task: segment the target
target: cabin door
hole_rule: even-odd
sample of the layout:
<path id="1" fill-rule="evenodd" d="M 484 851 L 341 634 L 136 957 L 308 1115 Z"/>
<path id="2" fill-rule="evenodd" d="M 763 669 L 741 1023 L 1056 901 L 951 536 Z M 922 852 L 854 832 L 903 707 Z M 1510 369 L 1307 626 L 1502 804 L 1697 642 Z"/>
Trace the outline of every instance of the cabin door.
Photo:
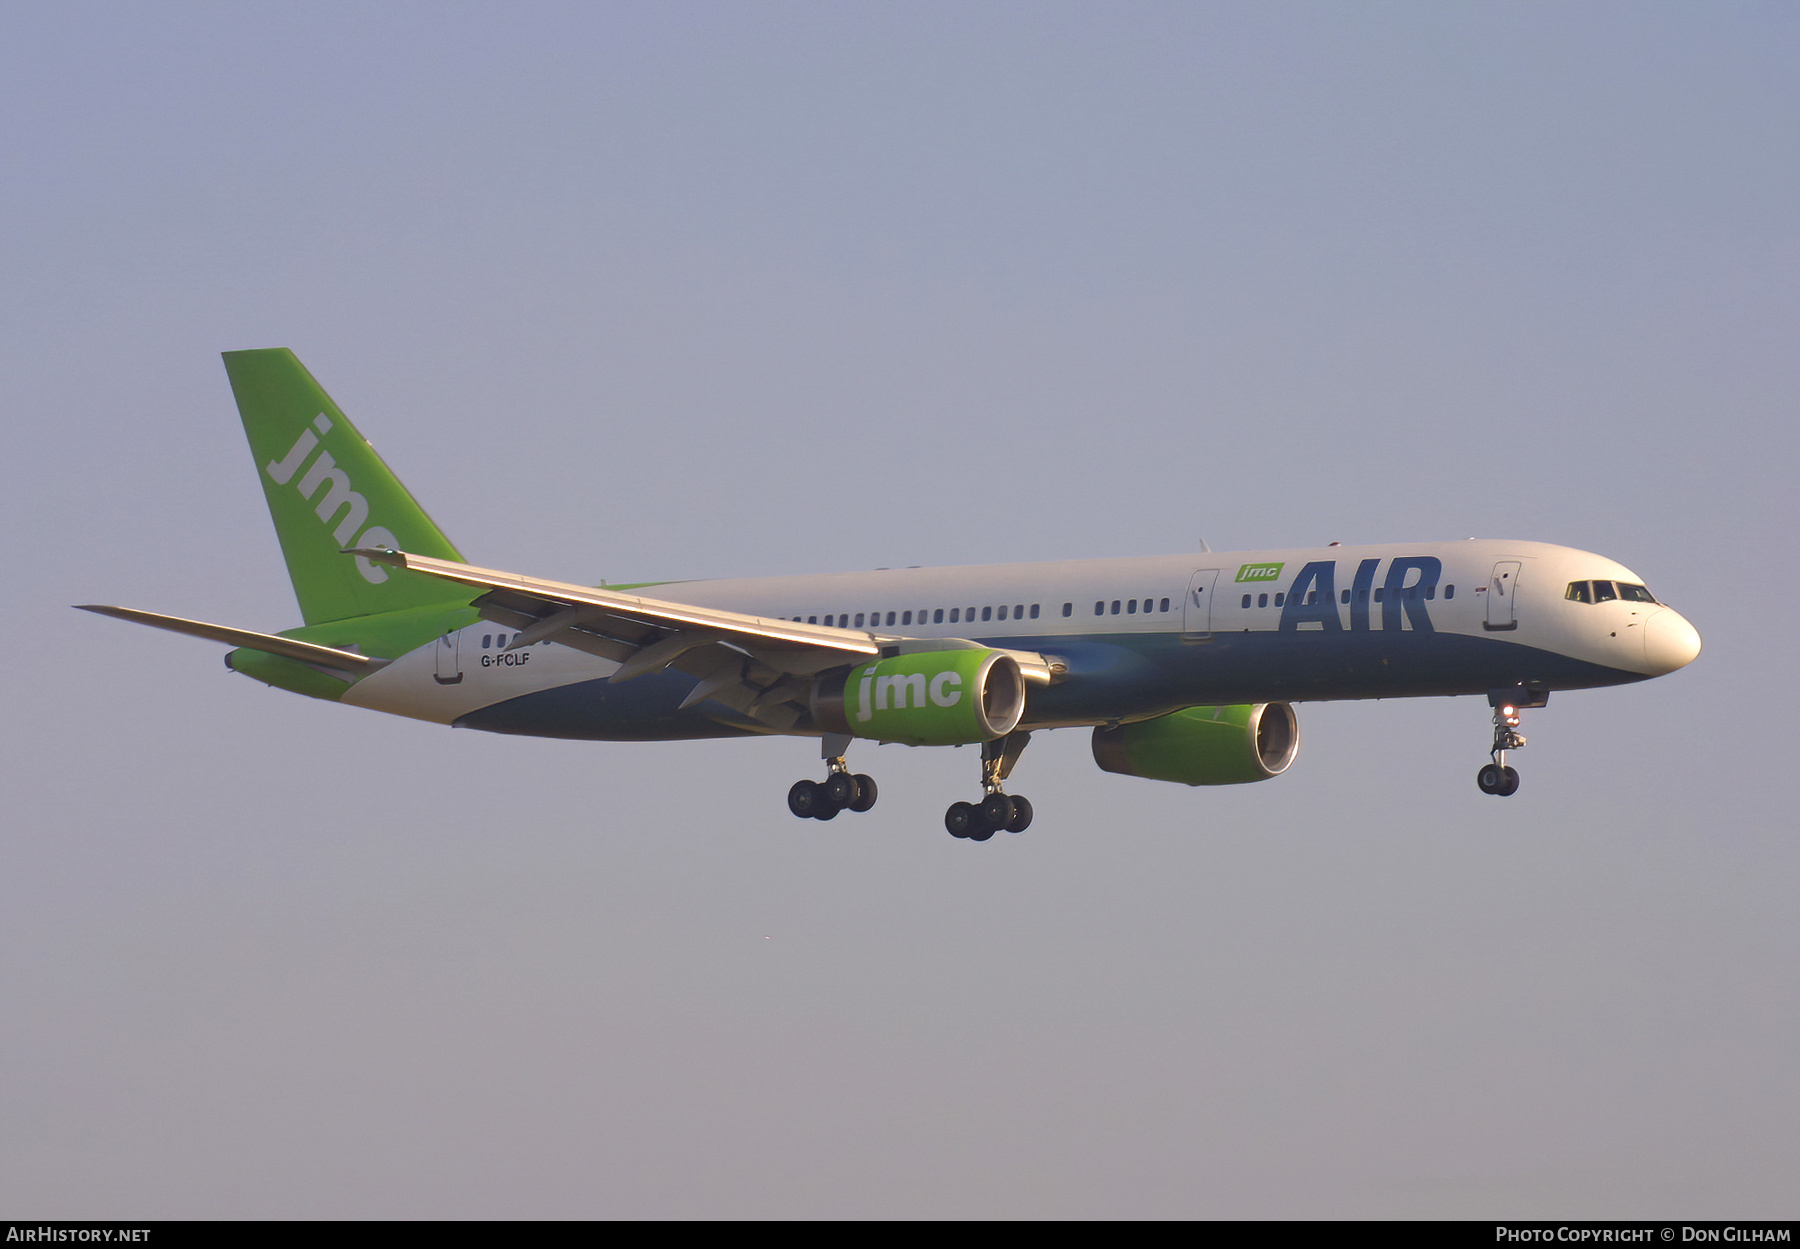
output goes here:
<path id="1" fill-rule="evenodd" d="M 438 637 L 435 648 L 435 679 L 440 684 L 456 684 L 464 680 L 460 665 L 459 644 L 462 630 L 454 626 L 454 621 L 446 621 L 445 630 Z"/>
<path id="2" fill-rule="evenodd" d="M 1193 574 L 1185 601 L 1183 633 L 1189 635 L 1210 634 L 1213 602 L 1219 570 L 1215 569 L 1198 570 Z"/>
<path id="3" fill-rule="evenodd" d="M 1495 564 L 1487 588 L 1486 620 L 1485 627 L 1491 631 L 1516 629 L 1517 622 L 1514 603 L 1521 563 L 1517 561 L 1502 561 Z"/>

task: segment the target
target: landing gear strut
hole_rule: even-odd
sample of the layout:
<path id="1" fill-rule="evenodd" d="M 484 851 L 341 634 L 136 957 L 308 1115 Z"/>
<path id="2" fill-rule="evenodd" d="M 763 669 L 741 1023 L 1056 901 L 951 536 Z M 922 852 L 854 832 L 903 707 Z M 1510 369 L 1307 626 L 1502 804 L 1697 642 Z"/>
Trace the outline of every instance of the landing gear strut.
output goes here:
<path id="1" fill-rule="evenodd" d="M 827 765 L 827 777 L 822 783 L 802 778 L 791 787 L 788 796 L 788 808 L 797 817 L 831 821 L 841 811 L 860 813 L 870 810 L 876 803 L 878 791 L 875 781 L 867 775 L 850 773 L 844 755 L 850 739 L 840 735 L 827 735 L 822 741 L 822 756 Z"/>
<path id="2" fill-rule="evenodd" d="M 979 803 L 957 802 L 950 805 L 945 816 L 945 827 L 953 837 L 981 842 L 991 839 L 1000 830 L 1018 834 L 1030 826 L 1034 810 L 1029 800 L 1021 796 L 1008 796 L 1002 790 L 1003 783 L 1010 775 L 1029 739 L 1029 732 L 1016 732 L 982 745 L 982 772 L 984 796 Z"/>
<path id="3" fill-rule="evenodd" d="M 1489 698 L 1493 711 L 1494 736 L 1491 751 L 1492 762 L 1479 769 L 1477 779 L 1478 787 L 1483 793 L 1498 796 L 1510 796 L 1518 790 L 1520 783 L 1518 771 L 1506 763 L 1506 752 L 1524 749 L 1527 739 L 1517 731 L 1523 709 L 1547 705 L 1548 691 L 1519 688 L 1490 691 Z"/>

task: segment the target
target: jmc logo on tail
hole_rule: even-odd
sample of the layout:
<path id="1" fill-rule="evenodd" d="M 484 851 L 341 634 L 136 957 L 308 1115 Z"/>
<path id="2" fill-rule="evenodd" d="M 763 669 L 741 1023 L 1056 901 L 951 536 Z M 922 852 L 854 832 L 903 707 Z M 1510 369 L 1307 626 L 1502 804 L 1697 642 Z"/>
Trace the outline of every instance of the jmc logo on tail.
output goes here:
<path id="1" fill-rule="evenodd" d="M 354 490 L 348 473 L 339 467 L 330 452 L 322 450 L 296 486 L 302 497 L 310 503 L 322 485 L 329 487 L 315 510 L 321 521 L 329 527 L 340 509 L 348 509 L 333 531 L 333 537 L 341 547 L 398 546 L 398 539 L 387 528 L 372 524 L 358 536 L 357 531 L 369 514 L 369 506 L 365 496 Z M 281 462 L 269 462 L 265 468 L 271 479 L 279 485 L 288 484 L 334 423 L 321 412 L 302 433 Z M 355 561 L 362 576 L 373 585 L 388 581 L 388 571 L 357 555 Z"/>

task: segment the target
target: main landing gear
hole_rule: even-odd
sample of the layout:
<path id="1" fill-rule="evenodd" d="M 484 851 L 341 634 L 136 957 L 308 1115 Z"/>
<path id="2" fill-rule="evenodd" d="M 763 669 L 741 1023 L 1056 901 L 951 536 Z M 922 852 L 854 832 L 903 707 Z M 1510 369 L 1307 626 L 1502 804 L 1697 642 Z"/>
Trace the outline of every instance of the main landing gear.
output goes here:
<path id="1" fill-rule="evenodd" d="M 1506 763 L 1506 752 L 1524 749 L 1527 739 L 1517 731 L 1523 709 L 1546 706 L 1549 691 L 1519 688 L 1490 691 L 1489 699 L 1493 709 L 1494 738 L 1490 753 L 1493 761 L 1479 769 L 1477 777 L 1478 788 L 1485 794 L 1510 797 L 1520 786 L 1519 772 Z"/>
<path id="2" fill-rule="evenodd" d="M 982 769 L 984 796 L 978 803 L 955 802 L 946 810 L 945 827 L 953 837 L 981 842 L 991 839 L 999 830 L 1017 834 L 1029 827 L 1033 817 L 1033 807 L 1023 796 L 1009 796 L 1002 792 L 1002 784 L 1010 774 L 1029 739 L 1029 732 L 1013 732 L 1006 737 L 982 744 Z"/>
<path id="3" fill-rule="evenodd" d="M 850 773 L 842 751 L 846 747 L 827 737 L 824 750 L 836 752 L 826 754 L 827 778 L 822 782 L 803 779 L 791 786 L 788 796 L 788 808 L 797 817 L 831 821 L 841 811 L 860 813 L 870 810 L 876 803 L 878 791 L 875 781 L 867 775 Z"/>
<path id="4" fill-rule="evenodd" d="M 984 795 L 977 803 L 954 802 L 945 813 L 945 827 L 955 837 L 984 843 L 1000 831 L 1018 833 L 1027 830 L 1034 816 L 1032 804 L 1023 796 L 1009 796 L 1001 790 L 1029 739 L 1028 732 L 1014 732 L 1003 738 L 983 744 L 981 761 Z M 851 740 L 848 736 L 828 735 L 822 739 L 821 754 L 828 768 L 825 781 L 797 780 L 788 793 L 788 808 L 797 817 L 831 821 L 842 811 L 865 812 L 875 805 L 878 790 L 875 781 L 867 775 L 850 773 L 844 754 Z"/>

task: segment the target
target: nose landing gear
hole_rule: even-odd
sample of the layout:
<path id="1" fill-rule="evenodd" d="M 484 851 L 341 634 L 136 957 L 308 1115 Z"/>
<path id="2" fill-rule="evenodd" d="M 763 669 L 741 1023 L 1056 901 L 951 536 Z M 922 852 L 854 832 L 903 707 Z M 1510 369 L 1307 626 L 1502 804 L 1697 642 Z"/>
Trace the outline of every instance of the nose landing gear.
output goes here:
<path id="1" fill-rule="evenodd" d="M 1489 699 L 1493 709 L 1494 737 L 1490 752 L 1493 761 L 1478 770 L 1477 785 L 1483 793 L 1498 796 L 1510 796 L 1519 790 L 1520 778 L 1517 770 L 1506 763 L 1506 752 L 1523 749 L 1527 744 L 1526 738 L 1517 731 L 1523 709 L 1547 706 L 1548 690 L 1535 690 L 1523 686 L 1510 689 L 1490 691 Z"/>
<path id="2" fill-rule="evenodd" d="M 991 839 L 997 831 L 1020 833 L 1030 826 L 1034 813 L 1031 803 L 1022 796 L 1008 796 L 1002 790 L 1002 785 L 1011 772 L 1029 739 L 1029 732 L 1013 732 L 1006 737 L 982 744 L 982 772 L 985 795 L 979 803 L 955 802 L 946 810 L 945 828 L 953 837 L 981 842 Z"/>

